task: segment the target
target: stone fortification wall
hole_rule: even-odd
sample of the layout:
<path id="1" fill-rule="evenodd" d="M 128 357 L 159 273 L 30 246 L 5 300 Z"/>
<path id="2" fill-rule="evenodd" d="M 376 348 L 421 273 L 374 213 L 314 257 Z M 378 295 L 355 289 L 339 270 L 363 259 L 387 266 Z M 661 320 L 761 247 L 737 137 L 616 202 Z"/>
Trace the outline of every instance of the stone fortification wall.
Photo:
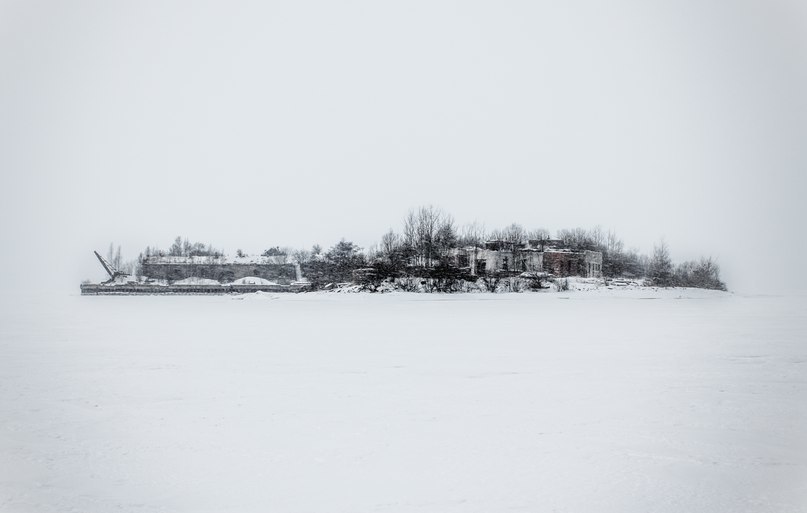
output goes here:
<path id="1" fill-rule="evenodd" d="M 166 280 L 170 283 L 192 277 L 216 280 L 223 284 L 229 283 L 240 278 L 253 277 L 262 278 L 283 285 L 289 284 L 297 279 L 295 264 L 241 264 L 237 263 L 217 264 L 196 264 L 143 262 L 140 273 L 147 278 L 154 279 Z"/>

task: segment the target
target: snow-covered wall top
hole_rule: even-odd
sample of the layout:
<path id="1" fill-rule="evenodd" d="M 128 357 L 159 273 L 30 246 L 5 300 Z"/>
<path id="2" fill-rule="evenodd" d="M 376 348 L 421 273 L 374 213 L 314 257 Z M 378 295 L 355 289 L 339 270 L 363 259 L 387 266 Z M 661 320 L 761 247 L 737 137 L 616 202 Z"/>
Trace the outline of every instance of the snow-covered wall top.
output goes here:
<path id="1" fill-rule="evenodd" d="M 250 265 L 254 264 L 263 265 L 281 265 L 289 263 L 289 257 L 285 256 L 260 256 L 246 255 L 242 257 L 218 256 L 168 256 L 152 255 L 144 258 L 143 263 L 154 264 L 191 265 L 214 265 L 235 264 Z"/>

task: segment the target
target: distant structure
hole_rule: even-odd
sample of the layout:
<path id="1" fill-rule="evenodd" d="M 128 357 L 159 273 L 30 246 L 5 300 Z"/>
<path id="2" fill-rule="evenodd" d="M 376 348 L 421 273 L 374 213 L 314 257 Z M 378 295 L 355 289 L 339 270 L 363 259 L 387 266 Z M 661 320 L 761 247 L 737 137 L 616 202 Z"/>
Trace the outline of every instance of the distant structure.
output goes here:
<path id="1" fill-rule="evenodd" d="M 101 264 L 105 271 L 109 274 L 110 278 L 109 281 L 113 281 L 120 277 L 126 276 L 126 274 L 118 270 L 110 263 L 104 258 L 96 251 L 93 252 Z"/>
<path id="2" fill-rule="evenodd" d="M 555 249 L 544 251 L 544 256 L 543 265 L 545 272 L 559 277 L 578 276 L 593 278 L 598 278 L 602 277 L 602 252 L 586 250 L 578 251 Z"/>
<path id="3" fill-rule="evenodd" d="M 148 280 L 160 280 L 169 284 L 193 278 L 213 280 L 222 284 L 228 284 L 240 279 L 255 278 L 268 281 L 280 285 L 289 285 L 298 280 L 299 272 L 296 264 L 288 263 L 286 256 L 249 256 L 230 259 L 224 256 L 174 256 L 153 255 L 144 257 L 141 261 L 141 275 Z"/>
<path id="4" fill-rule="evenodd" d="M 492 272 L 544 272 L 559 277 L 578 276 L 597 278 L 602 277 L 602 253 L 597 251 L 575 250 L 566 247 L 562 240 L 546 239 L 517 242 L 498 240 L 485 241 L 484 248 L 472 246 L 455 249 L 452 255 L 452 263 L 458 267 L 467 269 L 476 277 Z"/>
<path id="5" fill-rule="evenodd" d="M 81 294 L 86 295 L 177 294 L 213 294 L 271 292 L 294 292 L 307 289 L 310 284 L 301 280 L 298 265 L 286 262 L 286 257 L 238 257 L 231 259 L 221 256 L 178 256 L 152 255 L 141 258 L 140 271 L 137 277 L 120 272 L 96 252 L 94 253 L 111 279 L 99 284 L 81 283 Z"/>

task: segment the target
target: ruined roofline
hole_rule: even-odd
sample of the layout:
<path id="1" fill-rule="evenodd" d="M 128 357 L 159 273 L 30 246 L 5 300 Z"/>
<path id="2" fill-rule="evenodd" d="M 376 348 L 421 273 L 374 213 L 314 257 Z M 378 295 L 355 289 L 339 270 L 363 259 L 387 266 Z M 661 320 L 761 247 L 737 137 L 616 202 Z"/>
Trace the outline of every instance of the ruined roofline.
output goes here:
<path id="1" fill-rule="evenodd" d="M 546 247 L 544 248 L 528 246 L 529 247 L 521 247 L 516 250 L 519 252 L 524 253 L 528 252 L 533 253 L 551 253 L 574 254 L 597 253 L 602 253 L 599 251 L 593 250 L 589 250 L 553 247 Z M 508 248 L 496 248 L 472 246 L 464 246 L 452 249 L 455 252 L 489 251 L 498 252 L 511 252 L 512 250 Z"/>
<path id="2" fill-rule="evenodd" d="M 584 254 L 588 253 L 595 254 L 602 254 L 602 251 L 590 250 L 585 249 L 579 250 L 567 248 L 548 248 L 543 251 L 545 253 L 551 253 L 574 254 Z"/>
<path id="3" fill-rule="evenodd" d="M 574 249 L 567 246 L 560 239 L 548 239 L 542 240 L 532 239 L 523 241 L 516 243 L 499 239 L 489 239 L 484 242 L 484 249 L 488 251 L 509 251 L 509 246 L 514 245 L 520 246 L 516 249 L 521 252 L 567 253 L 568 254 L 582 254 L 588 251 L 596 253 L 600 253 L 599 251 Z M 469 248 L 459 248 L 463 250 Z"/>

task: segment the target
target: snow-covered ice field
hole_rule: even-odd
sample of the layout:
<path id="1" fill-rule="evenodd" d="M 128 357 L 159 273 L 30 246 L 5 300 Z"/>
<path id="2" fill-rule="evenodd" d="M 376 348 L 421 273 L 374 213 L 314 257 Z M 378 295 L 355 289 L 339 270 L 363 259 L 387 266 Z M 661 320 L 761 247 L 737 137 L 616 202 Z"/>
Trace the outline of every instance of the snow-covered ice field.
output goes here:
<path id="1" fill-rule="evenodd" d="M 5 512 L 457 512 L 807 512 L 807 296 L 749 296 L 681 290 L 658 292 L 635 290 L 502 295 L 312 294 L 233 297 L 102 297 L 4 296 L 0 316 L 0 511 Z"/>

